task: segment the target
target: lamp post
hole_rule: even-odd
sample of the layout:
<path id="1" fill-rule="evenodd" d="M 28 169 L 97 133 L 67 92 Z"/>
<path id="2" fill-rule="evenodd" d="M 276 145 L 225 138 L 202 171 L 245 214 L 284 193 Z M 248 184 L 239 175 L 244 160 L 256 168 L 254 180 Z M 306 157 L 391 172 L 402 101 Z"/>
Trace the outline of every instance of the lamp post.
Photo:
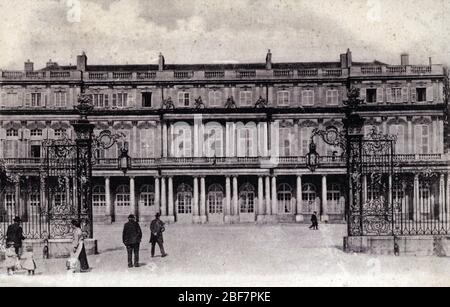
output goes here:
<path id="1" fill-rule="evenodd" d="M 118 161 L 118 167 L 124 174 L 125 175 L 130 168 L 131 170 L 131 158 L 128 153 L 128 143 L 125 143 L 123 147 L 120 150 L 120 155 Z"/>

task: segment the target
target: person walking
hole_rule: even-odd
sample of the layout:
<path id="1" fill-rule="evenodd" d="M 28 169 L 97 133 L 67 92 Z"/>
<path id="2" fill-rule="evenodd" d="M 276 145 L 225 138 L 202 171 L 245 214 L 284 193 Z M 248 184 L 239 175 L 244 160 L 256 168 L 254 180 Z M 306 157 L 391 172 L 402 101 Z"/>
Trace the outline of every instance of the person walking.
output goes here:
<path id="1" fill-rule="evenodd" d="M 308 228 L 314 230 L 318 230 L 318 223 L 317 212 L 314 212 L 312 216 L 311 217 L 311 223 L 312 223 L 310 227 Z"/>
<path id="2" fill-rule="evenodd" d="M 9 226 L 8 225 L 6 237 L 6 242 L 12 242 L 15 250 L 16 255 L 20 258 L 20 254 L 22 246 L 22 243 L 25 238 L 23 235 L 23 230 L 21 226 L 20 225 L 21 221 L 20 217 L 16 216 L 13 221 L 15 222 Z"/>
<path id="3" fill-rule="evenodd" d="M 79 261 L 80 268 L 80 272 L 88 272 L 89 270 L 89 266 L 86 252 L 84 244 L 84 236 L 81 227 L 81 223 L 77 220 L 72 220 L 71 223 L 73 230 L 73 258 L 77 258 Z"/>
<path id="4" fill-rule="evenodd" d="M 133 252 L 134 254 L 134 267 L 139 267 L 139 254 L 140 244 L 142 237 L 142 232 L 138 222 L 136 222 L 135 216 L 132 214 L 128 216 L 128 222 L 124 225 L 122 237 L 123 243 L 126 246 L 128 259 L 128 267 L 131 268 L 133 267 Z"/>
<path id="5" fill-rule="evenodd" d="M 165 223 L 160 220 L 160 213 L 156 213 L 155 218 L 151 223 L 150 227 L 151 233 L 150 241 L 151 245 L 151 257 L 154 257 L 155 253 L 155 245 L 158 244 L 161 253 L 161 257 L 165 257 L 169 255 L 165 253 L 165 252 L 163 244 L 163 233 L 165 230 L 164 224 Z"/>

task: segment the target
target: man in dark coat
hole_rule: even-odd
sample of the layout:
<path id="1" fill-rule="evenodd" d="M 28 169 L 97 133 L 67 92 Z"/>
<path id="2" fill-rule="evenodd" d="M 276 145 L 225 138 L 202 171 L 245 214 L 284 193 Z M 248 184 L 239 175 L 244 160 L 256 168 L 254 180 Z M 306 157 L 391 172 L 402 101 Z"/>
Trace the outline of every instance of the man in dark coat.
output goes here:
<path id="1" fill-rule="evenodd" d="M 22 241 L 26 239 L 23 235 L 23 230 L 21 226 L 20 227 L 21 220 L 19 217 L 15 217 L 13 221 L 15 223 L 9 226 L 8 227 L 6 237 L 6 242 L 12 242 L 14 245 L 17 256 L 20 257 L 20 250 L 22 246 Z"/>
<path id="2" fill-rule="evenodd" d="M 318 223 L 317 212 L 314 212 L 312 216 L 311 217 L 311 221 L 312 225 L 308 228 L 315 230 L 318 230 Z"/>
<path id="3" fill-rule="evenodd" d="M 139 267 L 139 252 L 140 244 L 142 237 L 142 232 L 140 227 L 138 223 L 135 219 L 135 216 L 131 214 L 128 218 L 128 222 L 124 225 L 123 234 L 123 242 L 127 249 L 128 259 L 128 267 L 131 268 L 133 267 L 133 261 L 132 263 L 133 254 L 134 252 L 134 266 Z"/>
<path id="4" fill-rule="evenodd" d="M 160 217 L 160 213 L 155 214 L 155 218 L 151 223 L 150 227 L 151 233 L 150 241 L 151 245 L 151 257 L 154 257 L 155 253 L 155 248 L 156 242 L 158 245 L 162 256 L 160 257 L 166 257 L 167 255 L 164 250 L 163 243 L 163 232 L 165 231 L 164 222 L 163 222 L 159 219 Z"/>

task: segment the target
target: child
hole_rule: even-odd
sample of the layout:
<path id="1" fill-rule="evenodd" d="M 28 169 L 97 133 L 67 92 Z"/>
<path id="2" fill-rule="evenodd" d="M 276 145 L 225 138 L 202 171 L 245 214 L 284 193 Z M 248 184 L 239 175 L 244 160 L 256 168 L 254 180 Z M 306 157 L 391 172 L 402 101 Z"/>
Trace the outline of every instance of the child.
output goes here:
<path id="1" fill-rule="evenodd" d="M 18 259 L 18 257 L 15 251 L 14 243 L 10 242 L 9 241 L 6 245 L 5 260 L 5 265 L 7 269 L 7 274 L 9 275 L 13 275 L 15 271 L 16 266 Z"/>
<path id="2" fill-rule="evenodd" d="M 23 265 L 22 263 L 22 268 L 28 271 L 28 275 L 35 275 L 36 265 L 35 261 L 34 260 L 33 250 L 32 246 L 27 246 L 26 248 L 26 252 L 22 254 L 21 259 L 24 260 Z"/>

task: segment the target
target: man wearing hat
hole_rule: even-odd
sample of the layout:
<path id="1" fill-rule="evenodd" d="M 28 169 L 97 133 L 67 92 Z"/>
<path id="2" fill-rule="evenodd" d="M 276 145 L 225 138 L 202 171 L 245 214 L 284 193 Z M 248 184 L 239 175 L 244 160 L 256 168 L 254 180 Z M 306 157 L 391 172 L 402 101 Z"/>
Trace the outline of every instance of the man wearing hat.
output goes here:
<path id="1" fill-rule="evenodd" d="M 26 239 L 23 235 L 23 230 L 21 226 L 20 225 L 21 221 L 20 217 L 16 216 L 13 221 L 15 222 L 9 226 L 8 227 L 6 237 L 6 242 L 9 242 L 13 243 L 17 256 L 20 257 L 20 250 L 22 246 L 22 241 Z"/>
<path id="2" fill-rule="evenodd" d="M 161 255 L 161 257 L 166 257 L 167 255 L 164 250 L 163 243 L 163 232 L 165 231 L 164 222 L 163 222 L 159 219 L 160 217 L 160 213 L 156 213 L 155 218 L 151 223 L 150 227 L 151 233 L 150 241 L 151 245 L 151 256 L 154 257 L 155 251 L 155 247 L 156 243 L 157 243 L 160 249 Z"/>
<path id="3" fill-rule="evenodd" d="M 139 252 L 140 244 L 142 237 L 142 232 L 140 227 L 134 215 L 132 214 L 128 216 L 128 222 L 124 225 L 123 234 L 123 242 L 127 249 L 128 259 L 128 267 L 131 268 L 133 267 L 133 252 L 134 254 L 134 267 L 139 267 Z"/>

